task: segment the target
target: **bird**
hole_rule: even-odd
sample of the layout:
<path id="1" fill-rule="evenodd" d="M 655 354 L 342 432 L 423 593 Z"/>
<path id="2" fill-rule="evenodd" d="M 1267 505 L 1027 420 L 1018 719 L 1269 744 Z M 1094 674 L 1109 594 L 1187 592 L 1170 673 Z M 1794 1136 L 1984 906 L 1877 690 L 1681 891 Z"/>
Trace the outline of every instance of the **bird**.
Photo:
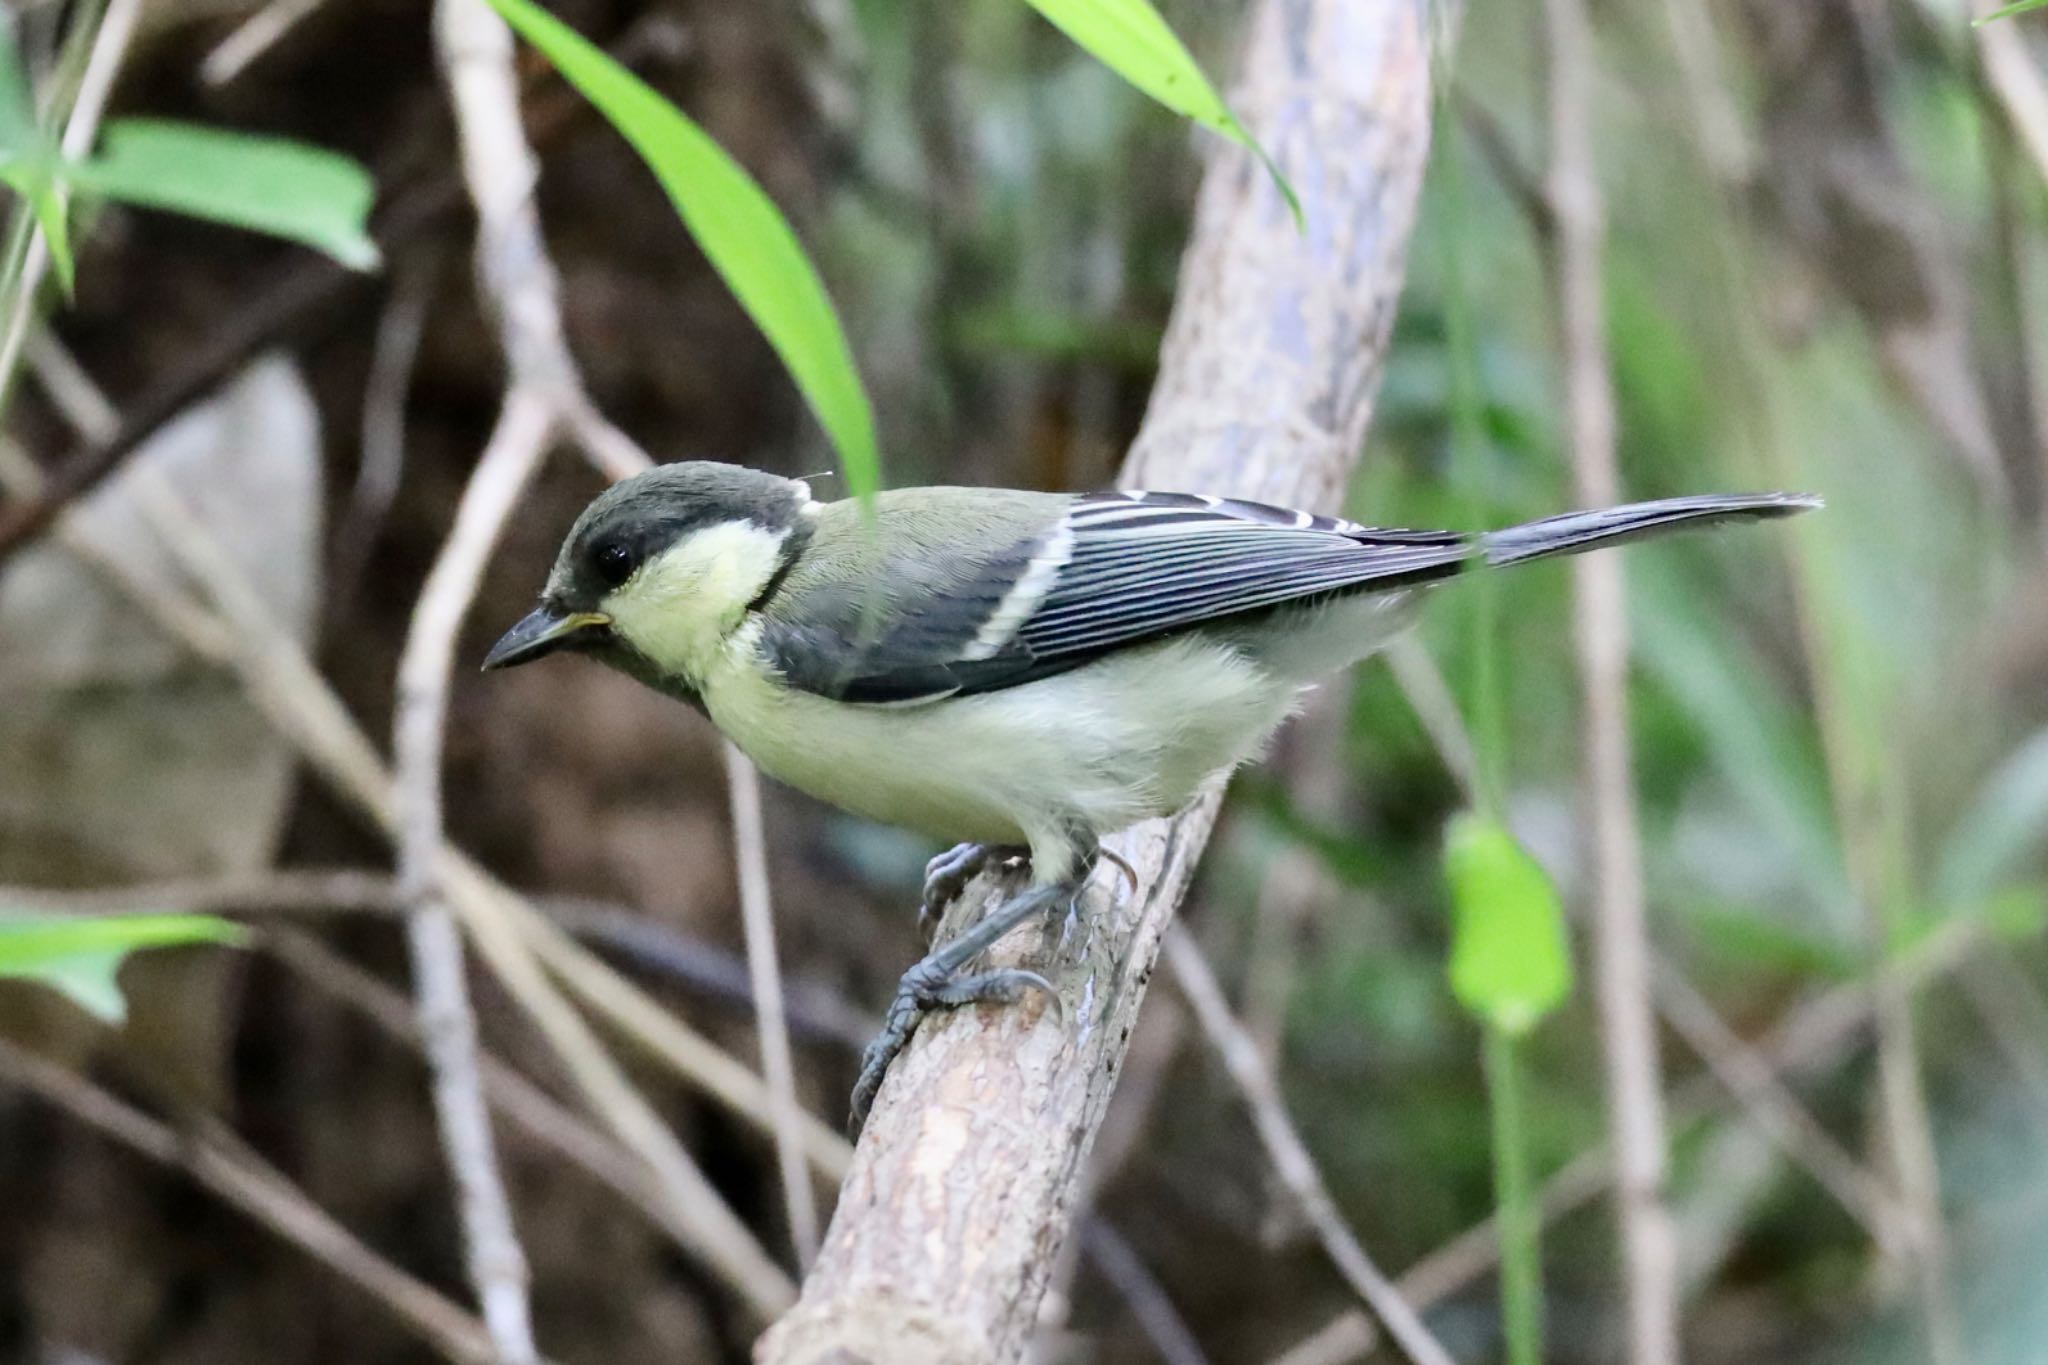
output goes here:
<path id="1" fill-rule="evenodd" d="M 1256 756 L 1310 688 L 1378 650 L 1409 624 L 1425 589 L 1478 567 L 1501 568 L 1709 523 L 1782 517 L 1820 506 L 1818 497 L 1787 493 L 1684 496 L 1569 513 L 1485 533 L 1384 528 L 1220 495 L 1136 490 L 1066 493 L 963 487 L 911 487 L 821 503 L 806 481 L 721 462 L 686 460 L 658 466 L 608 487 L 569 528 L 535 609 L 504 633 L 482 663 L 493 671 L 561 652 L 583 653 L 699 710 L 769 776 L 847 811 L 953 844 L 927 868 L 923 913 L 930 922 L 990 862 L 1029 859 L 1029 883 L 905 972 L 853 1092 L 851 1127 L 857 1133 L 888 1069 L 928 1010 L 1056 991 L 1027 969 L 972 970 L 973 960 L 1015 926 L 1076 899 L 1110 832 L 1181 809 L 1212 781 Z"/>

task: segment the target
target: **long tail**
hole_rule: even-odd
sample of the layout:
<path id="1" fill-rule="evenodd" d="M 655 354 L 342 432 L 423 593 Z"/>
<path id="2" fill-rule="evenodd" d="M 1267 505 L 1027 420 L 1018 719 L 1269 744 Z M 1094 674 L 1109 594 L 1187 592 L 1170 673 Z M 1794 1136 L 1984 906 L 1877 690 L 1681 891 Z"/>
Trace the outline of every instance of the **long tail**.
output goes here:
<path id="1" fill-rule="evenodd" d="M 1480 535 L 1477 539 L 1489 565 L 1503 566 L 1551 556 L 1574 553 L 1683 528 L 1721 522 L 1785 517 L 1823 506 L 1821 498 L 1812 495 L 1784 493 L 1685 496 L 1558 515 Z"/>

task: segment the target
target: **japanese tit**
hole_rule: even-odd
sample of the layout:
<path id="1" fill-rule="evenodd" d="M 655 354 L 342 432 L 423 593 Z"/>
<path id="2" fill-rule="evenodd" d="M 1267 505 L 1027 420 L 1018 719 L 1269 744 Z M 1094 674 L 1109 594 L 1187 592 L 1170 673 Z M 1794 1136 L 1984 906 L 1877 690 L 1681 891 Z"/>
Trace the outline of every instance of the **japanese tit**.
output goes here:
<path id="1" fill-rule="evenodd" d="M 1709 522 L 1786 516 L 1820 505 L 1810 496 L 1771 494 L 1684 497 L 1557 516 L 1486 534 L 1369 528 L 1352 522 L 1214 496 L 1132 491 L 1074 495 L 941 486 L 882 492 L 867 516 L 856 500 L 819 503 L 805 482 L 720 463 L 686 462 L 659 467 L 607 489 L 574 522 L 535 610 L 498 640 L 483 667 L 512 667 L 564 649 L 584 652 L 700 709 L 768 774 L 845 810 L 949 840 L 1028 849 L 1036 885 L 1069 883 L 1093 855 L 1099 836 L 1180 809 L 1207 780 L 1253 757 L 1310 685 L 1371 654 L 1407 622 L 1421 590 L 1476 564 L 1506 566 Z"/>

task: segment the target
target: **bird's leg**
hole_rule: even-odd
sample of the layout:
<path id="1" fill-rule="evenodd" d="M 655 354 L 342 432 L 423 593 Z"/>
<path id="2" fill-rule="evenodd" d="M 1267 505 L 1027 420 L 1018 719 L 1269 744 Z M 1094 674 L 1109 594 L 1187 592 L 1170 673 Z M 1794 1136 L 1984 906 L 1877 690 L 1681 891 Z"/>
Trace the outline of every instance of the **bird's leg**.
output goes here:
<path id="1" fill-rule="evenodd" d="M 906 1045 L 924 1014 L 931 1009 L 977 1003 L 1013 1003 L 1030 988 L 1045 991 L 1056 1011 L 1063 1009 L 1057 991 L 1047 979 L 1034 971 L 1013 968 L 963 974 L 966 965 L 1022 922 L 1074 899 L 1086 875 L 1085 868 L 1074 881 L 1033 887 L 989 909 L 982 919 L 957 937 L 936 948 L 901 978 L 898 991 L 887 1012 L 883 1029 L 863 1053 L 861 1070 L 852 1095 L 850 1131 L 857 1136 L 890 1065 Z"/>
<path id="2" fill-rule="evenodd" d="M 927 865 L 918 920 L 920 933 L 928 945 L 934 940 L 945 911 L 964 891 L 968 883 L 987 867 L 1025 854 L 1026 850 L 1020 846 L 962 843 L 932 859 Z"/>

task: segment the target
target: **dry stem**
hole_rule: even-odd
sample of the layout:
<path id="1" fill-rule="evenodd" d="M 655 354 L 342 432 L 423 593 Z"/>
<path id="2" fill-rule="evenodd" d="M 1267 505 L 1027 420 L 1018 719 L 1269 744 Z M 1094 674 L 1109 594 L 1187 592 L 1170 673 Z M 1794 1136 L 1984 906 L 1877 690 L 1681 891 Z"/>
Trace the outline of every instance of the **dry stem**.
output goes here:
<path id="1" fill-rule="evenodd" d="M 1575 570 L 1575 639 L 1581 663 L 1587 796 L 1590 806 L 1597 970 L 1596 991 L 1608 1084 L 1610 1130 L 1618 1164 L 1617 1193 L 1627 1304 L 1629 1358 L 1639 1365 L 1671 1365 L 1679 1359 L 1677 1239 L 1664 1201 L 1667 1151 L 1628 721 L 1626 605 L 1620 558 L 1608 552 L 1579 558 Z M 1568 424 L 1578 500 L 1587 507 L 1621 501 L 1603 283 L 1604 212 L 1587 107 L 1596 73 L 1589 20 L 1582 0 L 1545 0 L 1552 160 L 1549 200 L 1555 216 L 1557 288 L 1562 325 Z"/>
<path id="2" fill-rule="evenodd" d="M 363 1289 L 451 1361 L 487 1365 L 498 1358 L 483 1324 L 435 1290 L 384 1259 L 329 1216 L 280 1173 L 240 1146 L 206 1131 L 180 1133 L 62 1067 L 0 1039 L 0 1080 L 33 1092 L 99 1132 L 159 1164 L 180 1169 L 216 1195 Z"/>
<path id="3" fill-rule="evenodd" d="M 433 1094 L 444 1146 L 456 1185 L 469 1273 L 500 1354 L 513 1365 L 535 1359 L 528 1290 L 528 1270 L 503 1185 L 480 1080 L 476 1025 L 466 986 L 461 939 L 437 883 L 444 838 L 440 784 L 449 677 L 457 633 L 503 525 L 545 453 L 553 425 L 551 409 L 542 396 L 516 386 L 508 395 L 496 430 L 464 492 L 452 530 L 415 607 L 398 675 L 398 710 L 394 728 L 397 774 L 398 859 L 401 894 L 411 908 L 407 929 L 422 1034 L 434 1077 Z"/>
<path id="4" fill-rule="evenodd" d="M 1283 1184 L 1292 1193 L 1334 1265 L 1415 1365 L 1452 1365 L 1452 1358 L 1378 1267 L 1343 1220 L 1310 1153 L 1288 1115 L 1276 1081 L 1260 1057 L 1254 1039 L 1231 1014 L 1221 988 L 1202 955 L 1184 931 L 1177 928 L 1168 932 L 1163 951 L 1179 988 L 1249 1106 L 1261 1140 Z"/>
<path id="5" fill-rule="evenodd" d="M 768 1088 L 777 1156 L 790 1232 L 801 1269 L 808 1270 L 818 1253 L 819 1223 L 814 1190 L 803 1148 L 801 1108 L 797 1097 L 780 969 L 776 947 L 758 777 L 750 761 L 729 741 L 723 747 L 731 798 L 741 913 L 760 1044 L 763 1075 Z"/>

